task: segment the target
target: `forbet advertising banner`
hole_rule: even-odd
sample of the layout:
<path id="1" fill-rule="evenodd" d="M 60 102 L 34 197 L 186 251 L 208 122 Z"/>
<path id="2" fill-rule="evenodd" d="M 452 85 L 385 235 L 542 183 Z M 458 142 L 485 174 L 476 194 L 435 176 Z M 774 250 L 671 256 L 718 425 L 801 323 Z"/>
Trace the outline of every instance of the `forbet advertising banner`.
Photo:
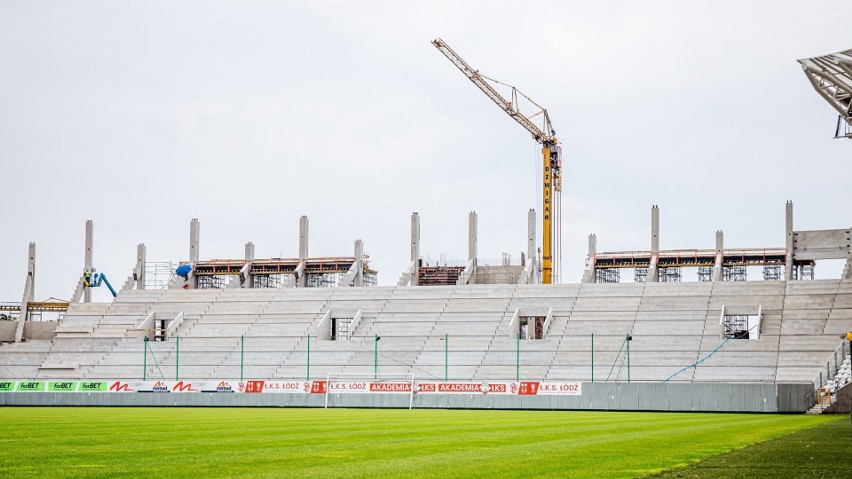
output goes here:
<path id="1" fill-rule="evenodd" d="M 512 382 L 492 381 L 470 382 L 400 381 L 346 381 L 252 380 L 232 380 L 128 381 L 119 380 L 63 381 L 41 381 L 0 381 L 0 393 L 25 392 L 51 392 L 55 393 L 76 392 L 99 393 L 165 393 L 174 394 L 197 393 L 286 394 L 399 394 L 506 395 L 529 396 L 562 395 L 581 396 L 581 382 L 550 382 L 528 381 Z"/>

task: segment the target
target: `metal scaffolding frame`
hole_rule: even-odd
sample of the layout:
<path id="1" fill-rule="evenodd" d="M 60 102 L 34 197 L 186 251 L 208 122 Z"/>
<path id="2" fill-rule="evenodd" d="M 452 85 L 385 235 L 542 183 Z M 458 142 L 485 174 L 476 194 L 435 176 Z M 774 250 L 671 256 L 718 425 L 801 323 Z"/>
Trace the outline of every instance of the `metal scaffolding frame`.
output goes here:
<path id="1" fill-rule="evenodd" d="M 658 279 L 659 282 L 682 282 L 682 268 L 675 266 L 670 266 L 668 267 L 663 267 L 659 268 Z"/>
<path id="2" fill-rule="evenodd" d="M 725 315 L 723 323 L 725 338 L 732 339 L 749 339 L 748 315 Z"/>
<path id="3" fill-rule="evenodd" d="M 197 282 L 197 289 L 221 289 L 225 287 L 227 283 L 228 276 L 224 275 L 202 275 L 196 276 Z"/>
<path id="4" fill-rule="evenodd" d="M 145 277 L 144 288 L 153 290 L 160 289 L 166 289 L 175 275 L 175 270 L 179 264 L 169 261 L 164 262 L 145 262 Z"/>
<path id="5" fill-rule="evenodd" d="M 713 282 L 713 266 L 699 266 L 697 269 L 697 276 L 699 282 Z"/>
<path id="6" fill-rule="evenodd" d="M 595 270 L 595 277 L 596 283 L 620 283 L 620 270 L 616 268 L 601 268 Z"/>
<path id="7" fill-rule="evenodd" d="M 763 279 L 767 281 L 778 281 L 784 279 L 784 266 L 780 265 L 763 265 Z"/>
<path id="8" fill-rule="evenodd" d="M 283 275 L 277 274 L 269 274 L 265 275 L 252 275 L 252 288 L 278 288 L 282 287 L 283 281 Z"/>
<path id="9" fill-rule="evenodd" d="M 839 115 L 835 134 L 835 138 L 852 138 L 852 49 L 816 57 L 798 60 L 802 67 L 808 79 L 817 93 L 835 109 Z"/>
<path id="10" fill-rule="evenodd" d="M 723 266 L 723 281 L 747 281 L 747 267 L 742 265 L 733 265 L 729 266 Z"/>
<path id="11" fill-rule="evenodd" d="M 641 283 L 646 281 L 647 274 L 648 268 L 646 268 L 638 267 L 634 269 L 634 282 L 637 283 Z"/>
<path id="12" fill-rule="evenodd" d="M 793 273 L 793 279 L 798 280 L 814 280 L 815 276 L 814 272 L 815 268 L 815 264 L 811 263 L 812 264 L 801 264 L 794 266 Z"/>

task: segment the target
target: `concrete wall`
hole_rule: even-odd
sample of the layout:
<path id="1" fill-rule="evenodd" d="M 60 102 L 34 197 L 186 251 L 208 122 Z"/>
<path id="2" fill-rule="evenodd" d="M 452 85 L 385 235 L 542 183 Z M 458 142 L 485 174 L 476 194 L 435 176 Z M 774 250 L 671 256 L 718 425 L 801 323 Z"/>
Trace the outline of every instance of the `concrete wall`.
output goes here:
<path id="1" fill-rule="evenodd" d="M 24 326 L 24 339 L 41 340 L 52 340 L 56 335 L 55 331 L 60 322 L 57 321 L 27 321 Z"/>
<path id="2" fill-rule="evenodd" d="M 517 283 L 519 276 L 523 270 L 523 266 L 477 266 L 475 276 L 475 284 L 513 284 Z"/>
<path id="3" fill-rule="evenodd" d="M 691 384 L 657 383 L 583 383 L 581 396 L 529 396 L 472 394 L 454 395 L 423 394 L 412 397 L 407 394 L 333 394 L 328 397 L 329 407 L 379 408 L 408 408 L 410 400 L 413 408 L 525 409 L 570 410 L 689 411 L 792 413 L 802 413 L 810 406 L 805 398 L 812 389 L 811 384 L 720 384 L 698 383 Z M 324 407 L 326 395 L 297 394 L 157 393 L 17 393 L 0 393 L 0 406 L 158 406 L 275 407 Z"/>
<path id="4" fill-rule="evenodd" d="M 0 321 L 0 342 L 14 342 L 18 321 Z"/>

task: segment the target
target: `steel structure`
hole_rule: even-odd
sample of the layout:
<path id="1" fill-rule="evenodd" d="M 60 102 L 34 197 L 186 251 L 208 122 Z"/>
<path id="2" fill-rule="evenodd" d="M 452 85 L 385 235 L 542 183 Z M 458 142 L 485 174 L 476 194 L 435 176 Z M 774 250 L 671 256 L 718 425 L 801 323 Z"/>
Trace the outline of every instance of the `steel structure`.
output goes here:
<path id="1" fill-rule="evenodd" d="M 281 287 L 281 275 L 288 275 L 305 274 L 311 287 L 332 286 L 339 275 L 346 274 L 358 259 L 354 257 L 315 257 L 302 260 L 298 258 L 278 258 L 256 259 L 251 260 L 248 272 L 254 279 L 252 285 L 256 287 Z M 243 259 L 212 259 L 210 260 L 199 260 L 194 263 L 193 275 L 199 279 L 199 288 L 219 288 L 224 287 L 224 278 L 214 279 L 215 277 L 234 276 L 239 276 L 247 261 Z M 368 267 L 369 256 L 363 256 L 364 276 L 367 280 L 367 284 L 376 285 L 376 271 Z"/>
<path id="2" fill-rule="evenodd" d="M 839 114 L 836 131 L 835 138 L 852 138 L 852 48 L 837 53 L 810 58 L 798 60 L 802 67 L 808 79 L 814 88 Z"/>
<path id="3" fill-rule="evenodd" d="M 561 150 L 547 110 L 512 86 L 487 77 L 471 67 L 441 39 L 435 39 L 431 43 L 440 51 L 473 83 L 506 113 L 528 131 L 536 142 L 542 145 L 543 159 L 542 198 L 542 283 L 547 284 L 558 282 L 561 262 Z M 520 112 L 519 97 L 523 97 L 538 109 L 529 115 Z M 511 88 L 511 99 L 505 99 L 490 83 L 499 84 Z M 543 123 L 541 128 L 532 121 L 540 115 Z"/>

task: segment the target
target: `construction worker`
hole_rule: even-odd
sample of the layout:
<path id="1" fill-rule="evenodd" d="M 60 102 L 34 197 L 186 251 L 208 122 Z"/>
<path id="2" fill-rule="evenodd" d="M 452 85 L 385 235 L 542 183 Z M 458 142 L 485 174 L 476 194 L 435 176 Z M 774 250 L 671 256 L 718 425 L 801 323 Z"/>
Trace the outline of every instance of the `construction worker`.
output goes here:
<path id="1" fill-rule="evenodd" d="M 847 333 L 846 338 L 847 340 L 851 342 L 852 342 L 852 330 L 851 330 Z"/>
<path id="2" fill-rule="evenodd" d="M 87 268 L 84 272 L 84 283 L 87 288 L 91 285 L 91 273 Z"/>

